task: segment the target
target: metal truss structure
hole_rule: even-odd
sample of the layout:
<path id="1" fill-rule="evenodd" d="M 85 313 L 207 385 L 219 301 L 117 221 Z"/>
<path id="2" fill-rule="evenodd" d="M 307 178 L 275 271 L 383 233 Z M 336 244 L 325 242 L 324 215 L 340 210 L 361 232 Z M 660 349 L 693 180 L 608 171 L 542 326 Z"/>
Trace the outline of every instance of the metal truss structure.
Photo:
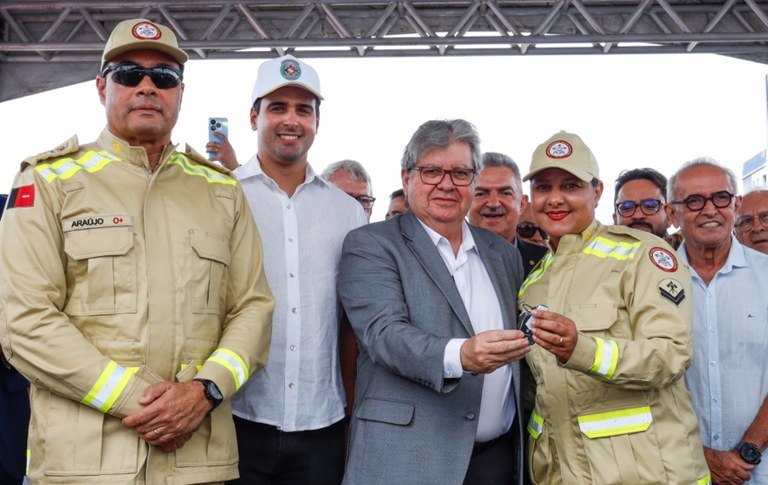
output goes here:
<path id="1" fill-rule="evenodd" d="M 176 31 L 181 47 L 188 51 L 192 59 L 237 59 L 268 58 L 292 52 L 301 57 L 376 57 L 490 55 L 593 55 L 663 53 L 716 53 L 768 64 L 768 0 L 663 0 L 607 1 L 573 0 L 542 1 L 530 0 L 420 0 L 398 1 L 376 0 L 259 0 L 226 2 L 215 0 L 128 1 L 124 0 L 24 1 L 1 0 L 0 5 L 0 101 L 94 78 L 103 46 L 112 28 L 123 19 L 142 17 L 168 25 Z"/>

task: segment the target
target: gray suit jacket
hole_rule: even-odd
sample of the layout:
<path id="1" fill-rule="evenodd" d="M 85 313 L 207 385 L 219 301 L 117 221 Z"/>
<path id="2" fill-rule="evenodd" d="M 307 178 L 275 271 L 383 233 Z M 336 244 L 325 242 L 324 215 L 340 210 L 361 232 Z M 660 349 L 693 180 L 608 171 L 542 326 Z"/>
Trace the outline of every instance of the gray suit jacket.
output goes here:
<path id="1" fill-rule="evenodd" d="M 444 379 L 443 361 L 445 346 L 451 338 L 468 338 L 475 333 L 456 286 L 437 249 L 414 215 L 409 212 L 388 221 L 367 225 L 350 232 L 344 242 L 338 285 L 339 294 L 359 343 L 358 371 L 345 478 L 345 484 L 462 484 L 472 452 L 480 407 L 483 375 L 465 374 L 459 379 Z M 517 328 L 516 297 L 523 273 L 520 257 L 513 245 L 486 230 L 470 226 L 477 248 L 496 290 L 506 328 Z M 518 363 L 513 363 L 513 381 L 518 417 L 520 384 Z M 519 443 L 523 442 L 521 420 L 516 418 L 514 430 Z M 522 450 L 520 446 L 516 463 L 522 464 Z M 516 481 L 521 484 L 522 466 Z"/>

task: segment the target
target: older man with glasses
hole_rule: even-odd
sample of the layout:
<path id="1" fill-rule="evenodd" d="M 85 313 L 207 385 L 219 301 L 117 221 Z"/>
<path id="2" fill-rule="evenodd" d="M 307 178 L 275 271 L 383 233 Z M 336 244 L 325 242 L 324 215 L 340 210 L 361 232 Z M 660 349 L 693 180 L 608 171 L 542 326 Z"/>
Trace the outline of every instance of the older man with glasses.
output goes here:
<path id="1" fill-rule="evenodd" d="M 693 362 L 685 377 L 698 417 L 705 454 L 714 483 L 768 483 L 768 468 L 760 466 L 762 453 L 768 444 L 768 359 L 768 311 L 765 304 L 768 291 L 768 257 L 741 244 L 733 235 L 736 216 L 741 207 L 741 197 L 736 195 L 737 183 L 734 173 L 710 158 L 700 158 L 685 163 L 671 178 L 669 184 L 669 204 L 665 209 L 673 225 L 681 228 L 685 239 L 678 250 L 682 263 L 690 266 L 693 294 Z"/>
<path id="2" fill-rule="evenodd" d="M 411 210 L 397 217 L 351 231 L 345 240 L 338 282 L 340 297 L 360 344 L 356 390 L 344 484 L 521 484 L 522 462 L 519 361 L 530 347 L 522 332 L 516 329 L 516 295 L 524 273 L 518 252 L 511 244 L 489 231 L 465 223 L 480 158 L 479 139 L 474 126 L 463 120 L 430 120 L 419 127 L 407 145 L 401 163 L 401 177 Z"/>
<path id="3" fill-rule="evenodd" d="M 361 163 L 354 160 L 347 159 L 332 163 L 322 172 L 321 177 L 335 186 L 359 202 L 363 208 L 367 218 L 369 223 L 376 198 L 372 196 L 372 185 L 370 176 Z"/>
<path id="4" fill-rule="evenodd" d="M 740 243 L 758 251 L 768 254 L 768 189 L 761 188 L 752 190 L 743 196 L 741 205 L 737 213 L 737 217 L 735 225 L 735 234 Z"/>

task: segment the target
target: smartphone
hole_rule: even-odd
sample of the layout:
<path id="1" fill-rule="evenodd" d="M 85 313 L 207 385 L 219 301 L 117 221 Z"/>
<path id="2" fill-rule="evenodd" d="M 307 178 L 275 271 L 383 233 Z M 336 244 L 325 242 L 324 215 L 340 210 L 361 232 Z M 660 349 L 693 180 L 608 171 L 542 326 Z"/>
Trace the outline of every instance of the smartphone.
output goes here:
<path id="1" fill-rule="evenodd" d="M 211 117 L 208 124 L 209 142 L 221 142 L 222 140 L 217 134 L 221 133 L 228 137 L 228 119 L 224 117 Z M 209 153 L 209 159 L 212 159 L 217 155 L 213 153 Z"/>

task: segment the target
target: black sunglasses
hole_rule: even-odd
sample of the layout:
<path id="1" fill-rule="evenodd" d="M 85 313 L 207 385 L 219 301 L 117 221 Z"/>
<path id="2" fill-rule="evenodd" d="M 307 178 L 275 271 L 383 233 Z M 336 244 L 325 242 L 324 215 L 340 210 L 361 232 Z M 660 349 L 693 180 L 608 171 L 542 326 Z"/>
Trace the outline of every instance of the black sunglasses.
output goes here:
<path id="1" fill-rule="evenodd" d="M 530 238 L 534 236 L 537 231 L 540 234 L 541 238 L 545 240 L 548 239 L 548 235 L 541 228 L 530 223 L 519 223 L 517 227 L 517 232 L 520 237 L 525 238 Z"/>
<path id="2" fill-rule="evenodd" d="M 129 87 L 136 87 L 142 80 L 145 76 L 149 76 L 156 87 L 160 89 L 168 89 L 177 87 L 182 81 L 183 76 L 181 71 L 173 67 L 165 65 L 157 66 L 150 68 L 144 68 L 133 63 L 126 62 L 111 65 L 106 67 L 100 76 L 105 77 L 111 72 L 113 81 L 121 85 Z"/>

